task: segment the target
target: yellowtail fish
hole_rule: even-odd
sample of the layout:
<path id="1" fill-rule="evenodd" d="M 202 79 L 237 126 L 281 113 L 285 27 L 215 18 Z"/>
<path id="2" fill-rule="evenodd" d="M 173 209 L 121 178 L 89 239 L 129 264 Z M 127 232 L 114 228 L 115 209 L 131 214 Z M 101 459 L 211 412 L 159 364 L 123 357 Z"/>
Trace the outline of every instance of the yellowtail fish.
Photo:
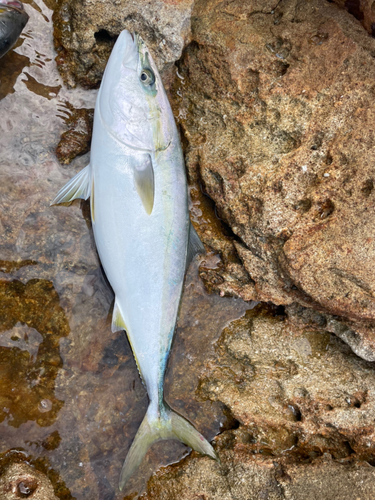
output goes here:
<path id="1" fill-rule="evenodd" d="M 167 360 L 176 323 L 186 267 L 195 254 L 205 250 L 189 220 L 187 185 L 183 156 L 178 133 L 172 112 L 156 66 L 145 44 L 139 35 L 124 30 L 120 35 L 114 47 L 106 68 L 96 102 L 90 164 L 61 189 L 53 203 L 68 202 L 77 198 L 90 199 L 92 223 L 97 249 L 107 277 L 115 293 L 115 302 L 112 321 L 112 331 L 126 330 L 139 371 L 149 396 L 149 407 L 129 451 L 121 472 L 120 490 L 138 467 L 148 449 L 154 442 L 164 439 L 177 439 L 203 454 L 216 458 L 213 448 L 203 436 L 184 418 L 172 410 L 164 400 L 163 383 Z"/>
<path id="2" fill-rule="evenodd" d="M 0 58 L 6 54 L 16 43 L 23 29 L 28 21 L 29 17 L 25 11 L 21 2 L 17 0 L 0 0 Z"/>

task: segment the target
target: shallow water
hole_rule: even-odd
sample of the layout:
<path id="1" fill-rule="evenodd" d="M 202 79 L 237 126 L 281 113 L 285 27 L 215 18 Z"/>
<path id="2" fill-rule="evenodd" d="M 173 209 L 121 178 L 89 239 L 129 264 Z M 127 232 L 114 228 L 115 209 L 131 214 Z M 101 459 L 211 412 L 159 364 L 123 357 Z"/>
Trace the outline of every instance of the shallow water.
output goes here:
<path id="1" fill-rule="evenodd" d="M 76 172 L 88 163 L 89 155 L 78 158 L 68 167 L 60 166 L 54 153 L 71 108 L 94 108 L 96 92 L 79 89 L 66 89 L 57 71 L 54 59 L 51 18 L 55 1 L 30 0 L 24 3 L 30 19 L 16 47 L 0 61 L 0 201 L 1 207 L 0 288 L 0 477 L 14 463 L 27 463 L 42 473 L 46 481 L 51 481 L 57 497 L 63 499 L 124 499 L 116 487 L 123 461 L 147 407 L 147 395 L 140 381 L 133 357 L 124 333 L 112 333 L 110 327 L 113 294 L 99 265 L 92 234 L 87 203 L 74 202 L 71 206 L 50 207 L 49 203 L 59 188 Z M 166 397 L 171 406 L 185 415 L 211 440 L 225 424 L 226 417 L 222 405 L 196 400 L 196 389 L 205 361 L 213 351 L 214 343 L 227 323 L 243 315 L 250 305 L 238 300 L 208 295 L 198 277 L 198 263 L 191 266 L 187 276 L 178 324 L 166 380 Z M 190 451 L 180 443 L 162 442 L 153 447 L 125 494 L 132 498 L 142 491 L 148 476 L 161 465 L 178 460 Z"/>

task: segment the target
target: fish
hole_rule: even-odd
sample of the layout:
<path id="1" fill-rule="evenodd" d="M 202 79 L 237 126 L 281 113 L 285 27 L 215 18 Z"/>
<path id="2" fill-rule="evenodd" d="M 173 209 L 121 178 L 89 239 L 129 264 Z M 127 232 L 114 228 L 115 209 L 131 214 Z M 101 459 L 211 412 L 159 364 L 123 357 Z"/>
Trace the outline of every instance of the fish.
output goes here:
<path id="1" fill-rule="evenodd" d="M 217 460 L 214 449 L 189 421 L 170 408 L 164 398 L 164 376 L 176 324 L 186 268 L 197 253 L 204 253 L 204 247 L 190 221 L 188 206 L 188 193 L 184 159 L 178 132 L 170 105 L 157 68 L 147 47 L 140 35 L 123 30 L 120 34 L 113 48 L 105 70 L 95 105 L 90 163 L 61 189 L 51 204 L 56 204 L 89 198 L 94 237 L 102 265 L 115 294 L 115 300 L 112 321 L 112 332 L 126 330 L 140 375 L 148 393 L 149 406 L 128 453 L 121 472 L 119 486 L 121 490 L 140 465 L 149 447 L 158 440 L 176 439 L 205 455 Z"/>
<path id="2" fill-rule="evenodd" d="M 22 3 L 17 0 L 0 0 L 0 58 L 4 56 L 15 44 L 28 21 L 29 17 L 25 11 Z"/>

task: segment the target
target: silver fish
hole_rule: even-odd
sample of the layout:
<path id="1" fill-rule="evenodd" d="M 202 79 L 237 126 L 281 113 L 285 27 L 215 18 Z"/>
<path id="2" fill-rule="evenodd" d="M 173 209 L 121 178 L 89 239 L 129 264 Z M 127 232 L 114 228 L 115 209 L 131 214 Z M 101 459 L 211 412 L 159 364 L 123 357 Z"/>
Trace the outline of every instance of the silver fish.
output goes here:
<path id="1" fill-rule="evenodd" d="M 149 51 L 140 36 L 124 30 L 115 44 L 106 68 L 96 102 L 90 164 L 61 189 L 52 204 L 68 202 L 76 198 L 90 199 L 91 214 L 95 239 L 100 259 L 116 297 L 112 321 L 112 331 L 126 330 L 140 374 L 147 389 L 149 400 L 149 407 L 126 458 L 120 477 L 120 490 L 137 469 L 149 447 L 157 440 L 175 438 L 201 453 L 217 458 L 211 445 L 187 420 L 172 410 L 164 400 L 163 383 L 167 360 L 176 323 L 186 267 L 195 254 L 205 250 L 189 220 L 187 185 L 183 156 L 178 133 L 170 106 L 157 69 Z"/>
<path id="2" fill-rule="evenodd" d="M 0 58 L 6 54 L 16 43 L 23 29 L 27 23 L 29 18 L 28 14 L 25 11 L 21 2 L 17 0 L 0 0 Z"/>

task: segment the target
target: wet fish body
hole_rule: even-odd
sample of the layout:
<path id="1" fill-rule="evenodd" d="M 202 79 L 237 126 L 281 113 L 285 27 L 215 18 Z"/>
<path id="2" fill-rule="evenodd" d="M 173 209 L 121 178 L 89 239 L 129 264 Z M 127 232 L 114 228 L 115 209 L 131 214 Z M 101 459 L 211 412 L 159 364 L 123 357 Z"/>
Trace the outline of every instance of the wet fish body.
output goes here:
<path id="1" fill-rule="evenodd" d="M 91 213 L 95 240 L 102 264 L 116 296 L 112 322 L 112 331 L 126 330 L 142 378 L 146 386 L 150 401 L 148 409 L 124 463 L 120 480 L 121 489 L 137 468 L 151 444 L 161 439 L 176 438 L 198 451 L 216 458 L 211 445 L 188 421 L 170 409 L 164 400 L 163 385 L 165 370 L 176 322 L 186 266 L 194 254 L 202 251 L 202 245 L 189 220 L 186 176 L 182 151 L 174 118 L 157 69 L 147 48 L 140 37 L 123 30 L 116 42 L 106 68 L 96 102 L 90 165 L 76 175 L 58 194 L 53 203 L 70 201 L 76 198 L 90 199 Z"/>
<path id="2" fill-rule="evenodd" d="M 0 0 L 0 58 L 6 54 L 16 43 L 23 29 L 27 23 L 29 18 L 28 14 L 24 10 L 22 3 L 16 0 Z"/>

